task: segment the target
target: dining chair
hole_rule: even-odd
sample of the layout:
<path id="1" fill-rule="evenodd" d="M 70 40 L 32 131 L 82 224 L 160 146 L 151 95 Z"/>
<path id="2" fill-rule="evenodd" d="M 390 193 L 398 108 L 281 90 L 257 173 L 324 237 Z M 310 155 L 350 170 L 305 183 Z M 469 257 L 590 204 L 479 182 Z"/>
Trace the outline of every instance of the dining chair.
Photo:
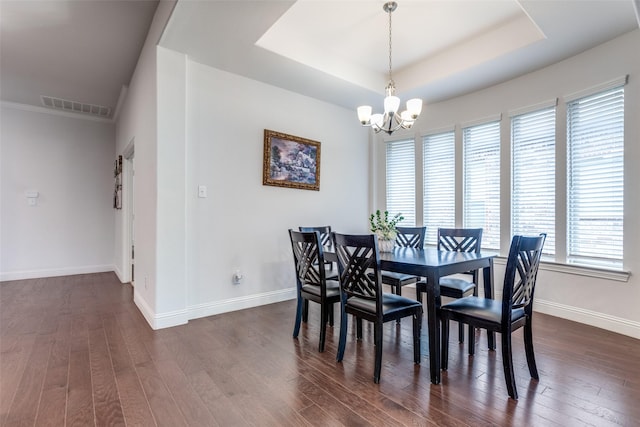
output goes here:
<path id="1" fill-rule="evenodd" d="M 546 234 L 543 233 L 535 237 L 513 236 L 506 266 L 503 288 L 502 301 L 472 296 L 459 299 L 442 306 L 440 312 L 442 324 L 442 353 L 441 362 L 443 371 L 448 368 L 448 349 L 449 327 L 448 323 L 450 319 L 501 334 L 503 368 L 509 396 L 514 399 L 518 399 L 513 365 L 511 333 L 524 326 L 524 340 L 527 363 L 531 377 L 537 380 L 539 377 L 535 361 L 532 334 L 532 309 L 536 280 Z M 469 341 L 474 340 L 474 336 L 470 335 Z"/>
<path id="2" fill-rule="evenodd" d="M 423 249 L 425 236 L 426 227 L 396 227 L 397 231 L 396 246 L 416 248 Z M 420 279 L 420 277 L 408 274 L 385 271 L 382 271 L 382 283 L 390 286 L 392 291 L 397 295 L 401 295 L 401 288 L 407 285 L 417 283 Z"/>
<path id="3" fill-rule="evenodd" d="M 308 300 L 318 303 L 321 308 L 321 324 L 320 329 L 319 352 L 324 352 L 327 322 L 333 327 L 333 305 L 340 301 L 340 291 L 338 281 L 327 279 L 325 275 L 325 269 L 320 267 L 324 265 L 324 253 L 319 232 L 298 232 L 290 229 L 289 231 L 293 254 L 296 275 L 297 291 L 297 303 L 295 323 L 293 337 L 298 337 L 301 320 L 307 323 L 308 309 Z M 303 306 L 307 307 L 304 311 Z"/>
<path id="4" fill-rule="evenodd" d="M 332 249 L 333 243 L 331 239 L 331 226 L 300 226 L 299 229 L 300 232 L 310 232 L 319 231 L 320 235 L 321 244 L 325 250 Z M 328 270 L 333 270 L 333 262 L 325 260 L 325 265 Z M 334 276 L 337 281 L 337 273 L 329 272 L 329 278 Z"/>
<path id="5" fill-rule="evenodd" d="M 334 247 L 337 254 L 341 300 L 341 314 L 340 337 L 337 358 L 338 362 L 342 361 L 345 352 L 348 323 L 347 317 L 349 313 L 356 318 L 356 339 L 362 339 L 362 319 L 372 322 L 374 326 L 375 355 L 374 382 L 378 384 L 380 380 L 383 343 L 383 326 L 385 322 L 411 316 L 413 320 L 413 340 L 414 360 L 415 364 L 420 364 L 420 340 L 423 308 L 419 302 L 399 295 L 383 292 L 380 265 L 377 237 L 373 234 L 363 235 L 346 235 L 332 232 Z"/>
<path id="6" fill-rule="evenodd" d="M 443 251 L 472 252 L 479 253 L 481 248 L 482 236 L 483 228 L 438 228 L 437 241 L 437 249 Z M 439 280 L 441 296 L 452 298 L 461 298 L 472 295 L 478 296 L 478 270 L 462 273 L 470 277 L 471 280 L 466 280 L 459 277 L 444 277 Z M 418 301 L 423 302 L 423 294 L 426 293 L 426 282 L 422 280 L 416 284 L 416 293 Z M 459 323 L 458 328 L 459 342 L 464 342 L 464 325 Z M 474 350 L 469 343 L 469 353 L 472 355 Z M 474 333 L 473 327 L 469 326 L 469 335 Z"/>

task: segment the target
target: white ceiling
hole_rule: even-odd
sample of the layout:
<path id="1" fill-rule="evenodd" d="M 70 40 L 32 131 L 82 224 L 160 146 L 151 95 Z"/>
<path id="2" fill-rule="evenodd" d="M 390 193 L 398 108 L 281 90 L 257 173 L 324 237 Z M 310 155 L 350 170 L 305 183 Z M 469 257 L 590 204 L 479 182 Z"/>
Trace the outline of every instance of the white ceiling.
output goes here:
<path id="1" fill-rule="evenodd" d="M 363 104 L 379 105 L 388 79 L 388 16 L 383 10 L 384 1 L 357 0 L 345 1 L 301 0 L 297 1 L 179 1 L 161 40 L 161 45 L 187 54 L 195 61 L 350 108 Z M 456 96 L 501 82 L 554 63 L 638 28 L 638 20 L 634 8 L 640 0 L 400 0 L 393 16 L 393 75 L 399 95 L 405 99 L 416 96 L 430 102 Z"/>
<path id="2" fill-rule="evenodd" d="M 123 85 L 128 86 L 157 5 L 158 1 L 76 0 L 60 0 L 30 1 L 0 0 L 0 98 L 4 101 L 30 105 L 42 106 L 41 95 L 111 108 L 112 113 L 115 108 Z"/>
<path id="3" fill-rule="evenodd" d="M 382 9 L 383 1 L 353 0 L 245 1 L 179 0 L 160 42 L 162 46 L 187 54 L 195 61 L 349 108 L 362 104 L 378 105 L 388 78 L 388 16 Z M 637 0 L 401 0 L 393 16 L 393 75 L 399 95 L 404 99 L 417 96 L 429 102 L 453 97 L 507 80 L 561 60 L 638 28 Z M 156 0 L 60 0 L 30 1 L 0 0 L 0 98 L 4 101 L 41 106 L 41 95 L 115 108 L 122 86 L 129 82 L 157 4 Z"/>

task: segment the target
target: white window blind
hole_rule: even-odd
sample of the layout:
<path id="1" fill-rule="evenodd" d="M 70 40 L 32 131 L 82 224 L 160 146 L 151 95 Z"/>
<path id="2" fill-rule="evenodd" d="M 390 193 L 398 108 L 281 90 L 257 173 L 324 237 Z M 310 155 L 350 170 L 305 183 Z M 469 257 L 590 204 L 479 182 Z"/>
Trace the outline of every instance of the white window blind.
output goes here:
<path id="1" fill-rule="evenodd" d="M 386 208 L 391 217 L 400 212 L 405 219 L 398 225 L 405 226 L 415 226 L 416 199 L 415 188 L 415 144 L 413 140 L 403 140 L 401 141 L 386 142 Z"/>
<path id="2" fill-rule="evenodd" d="M 569 102 L 567 106 L 567 138 L 568 172 L 567 207 L 568 211 L 567 240 L 567 261 L 570 263 L 609 267 L 622 267 L 623 257 L 623 200 L 624 130 L 624 86 L 619 87 Z"/>
<path id="3" fill-rule="evenodd" d="M 544 254 L 555 255 L 555 115 L 556 111 L 555 107 L 544 109 L 511 117 L 512 162 L 512 183 L 511 206 L 512 235 L 537 235 L 543 232 L 547 234 L 544 247 Z"/>
<path id="4" fill-rule="evenodd" d="M 437 231 L 439 227 L 455 227 L 455 138 L 454 131 L 425 136 L 423 142 L 423 223 L 426 227 L 425 243 L 435 245 L 437 241 Z"/>
<path id="5" fill-rule="evenodd" d="M 499 250 L 500 246 L 500 121 L 463 128 L 463 165 L 464 169 L 463 184 L 464 188 L 463 201 L 463 222 L 465 227 L 472 228 L 483 227 L 482 248 Z"/>

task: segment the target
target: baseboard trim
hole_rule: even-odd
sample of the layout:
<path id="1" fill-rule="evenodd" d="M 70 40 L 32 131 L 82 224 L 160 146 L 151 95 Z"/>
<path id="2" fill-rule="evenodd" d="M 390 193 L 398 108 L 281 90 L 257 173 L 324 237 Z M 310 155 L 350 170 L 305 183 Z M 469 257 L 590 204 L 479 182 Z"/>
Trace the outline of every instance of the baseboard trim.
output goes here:
<path id="1" fill-rule="evenodd" d="M 189 319 L 187 315 L 189 311 L 185 310 L 178 310 L 159 314 L 155 314 L 146 301 L 134 288 L 134 302 L 147 322 L 153 330 L 161 329 L 187 324 Z"/>
<path id="2" fill-rule="evenodd" d="M 254 307 L 290 300 L 296 298 L 296 287 L 257 294 L 234 298 L 208 303 L 194 305 L 188 307 L 189 319 L 195 319 Z"/>
<path id="3" fill-rule="evenodd" d="M 534 302 L 534 311 L 570 320 L 600 328 L 635 338 L 640 340 L 640 322 L 637 322 L 593 311 L 544 300 L 536 299 Z"/>
<path id="4" fill-rule="evenodd" d="M 186 324 L 189 320 L 250 308 L 293 299 L 296 297 L 296 288 L 289 288 L 281 290 L 251 295 L 235 298 L 190 306 L 185 310 L 178 310 L 171 312 L 156 314 L 150 307 L 141 295 L 134 289 L 134 302 L 149 325 L 154 330 L 172 327 Z"/>
<path id="5" fill-rule="evenodd" d="M 95 266 L 73 267 L 68 267 L 56 269 L 49 269 L 33 270 L 9 272 L 0 272 L 0 281 L 6 281 L 30 279 L 53 277 L 66 276 L 81 274 L 101 273 L 115 271 L 115 265 L 93 265 Z"/>

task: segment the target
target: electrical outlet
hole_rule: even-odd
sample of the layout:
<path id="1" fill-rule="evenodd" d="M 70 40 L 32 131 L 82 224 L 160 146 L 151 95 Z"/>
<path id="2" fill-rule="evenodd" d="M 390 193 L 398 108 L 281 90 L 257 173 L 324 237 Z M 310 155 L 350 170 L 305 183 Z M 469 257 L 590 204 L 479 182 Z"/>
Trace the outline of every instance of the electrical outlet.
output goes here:
<path id="1" fill-rule="evenodd" d="M 243 280 L 243 276 L 240 270 L 236 270 L 233 275 L 232 280 L 234 285 L 239 285 L 242 281 Z"/>

